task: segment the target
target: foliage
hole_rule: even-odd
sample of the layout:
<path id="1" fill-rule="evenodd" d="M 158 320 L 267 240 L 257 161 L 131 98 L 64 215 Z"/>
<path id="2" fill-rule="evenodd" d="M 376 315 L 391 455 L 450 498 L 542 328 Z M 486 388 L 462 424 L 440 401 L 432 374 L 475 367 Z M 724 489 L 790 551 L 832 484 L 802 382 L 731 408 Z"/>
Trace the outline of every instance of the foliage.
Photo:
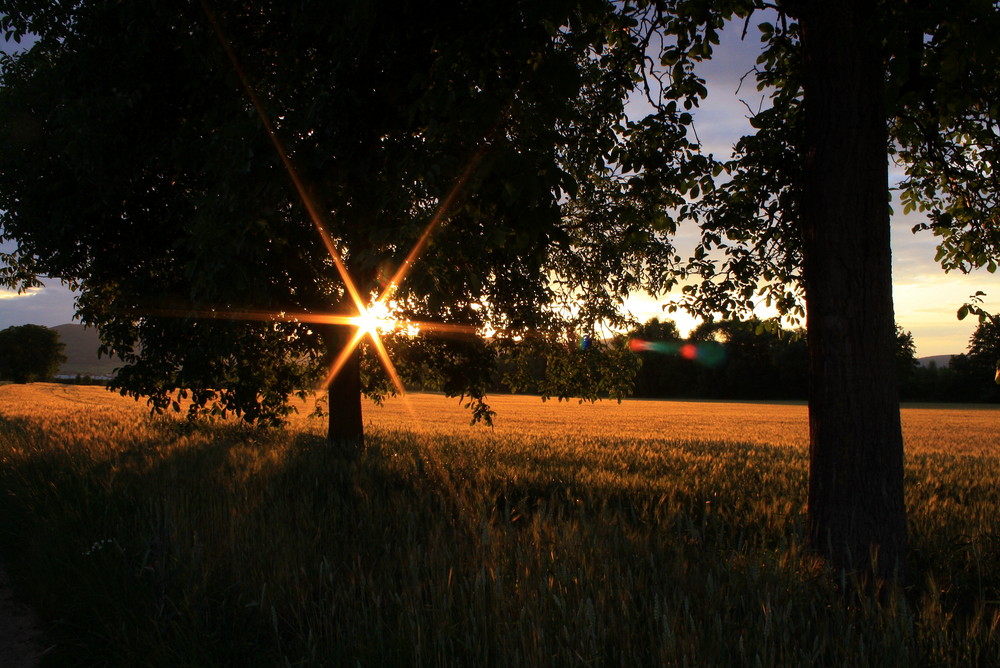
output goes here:
<path id="1" fill-rule="evenodd" d="M 61 363 L 67 360 L 62 354 L 64 346 L 59 340 L 58 332 L 38 325 L 27 324 L 22 326 L 14 326 L 0 331 L 0 378 L 6 378 L 18 384 L 50 379 L 57 371 Z"/>
<path id="2" fill-rule="evenodd" d="M 506 392 L 535 394 L 546 400 L 555 398 L 561 401 L 577 397 L 582 402 L 610 398 L 620 401 L 633 393 L 636 374 L 639 369 L 639 363 L 629 350 L 625 339 L 620 336 L 604 339 L 586 336 L 580 337 L 569 331 L 560 341 L 547 341 L 534 338 L 511 345 L 504 345 L 498 357 L 498 371 L 493 389 Z M 582 393 L 578 388 L 587 388 Z"/>
<path id="3" fill-rule="evenodd" d="M 772 307 L 795 322 L 803 317 L 802 259 L 799 220 L 802 168 L 801 88 L 799 68 L 798 24 L 783 13 L 775 23 L 763 22 L 758 25 L 763 50 L 752 72 L 759 90 L 769 93 L 770 107 L 750 111 L 750 123 L 755 132 L 739 139 L 729 160 L 711 162 L 711 179 L 703 189 L 706 195 L 689 209 L 688 216 L 699 223 L 701 237 L 686 271 L 698 280 L 685 286 L 686 305 L 689 310 L 707 315 L 718 313 L 724 318 L 749 317 L 757 305 Z"/>
<path id="4" fill-rule="evenodd" d="M 457 409 L 449 426 L 433 428 L 453 401 L 414 396 L 417 421 L 397 399 L 393 419 L 377 412 L 368 450 L 349 472 L 316 435 L 318 425 L 280 432 L 249 431 L 232 422 L 209 425 L 147 419 L 134 405 L 94 388 L 71 388 L 70 404 L 7 386 L 0 421 L 0 533 L 10 571 L 46 619 L 57 619 L 50 660 L 71 665 L 223 666 L 422 665 L 552 666 L 580 663 L 646 665 L 994 665 L 998 660 L 996 599 L 1000 590 L 996 512 L 1000 463 L 992 447 L 995 411 L 923 411 L 911 427 L 907 488 L 917 565 L 912 590 L 850 605 L 803 543 L 806 414 L 803 406 L 648 403 L 559 406 L 511 397 L 506 428 L 470 430 Z M 754 435 L 776 429 L 791 434 L 765 443 Z"/>
<path id="5" fill-rule="evenodd" d="M 995 273 L 1000 256 L 1000 225 L 997 218 L 999 189 L 997 180 L 1000 155 L 996 127 L 1000 114 L 997 103 L 1000 80 L 995 65 L 1000 59 L 996 36 L 1000 23 L 1000 10 L 990 0 L 963 0 L 949 4 L 945 12 L 931 4 L 887 4 L 888 19 L 898 28 L 887 37 L 890 90 L 895 112 L 892 117 L 893 157 L 906 168 L 906 177 L 900 185 L 903 211 L 918 210 L 928 213 L 928 221 L 917 225 L 913 231 L 929 230 L 940 239 L 936 258 L 946 270 L 970 271 L 979 267 Z"/>
<path id="6" fill-rule="evenodd" d="M 997 364 L 1000 359 L 1000 340 L 997 323 L 986 318 L 979 323 L 970 340 L 966 354 L 952 356 L 947 365 L 941 366 L 915 367 L 901 389 L 903 399 L 913 401 L 948 402 L 982 402 L 993 403 L 1000 402 L 1000 392 L 995 381 Z"/>
<path id="7" fill-rule="evenodd" d="M 762 49 L 754 68 L 746 73 L 768 97 L 768 106 L 748 110 L 753 133 L 739 139 L 729 160 L 695 158 L 686 162 L 688 194 L 696 198 L 679 209 L 678 219 L 697 222 L 702 236 L 684 271 L 690 281 L 684 286 L 684 307 L 701 314 L 748 318 L 756 305 L 763 303 L 794 319 L 804 317 L 800 231 L 798 227 L 803 153 L 800 3 L 771 3 L 750 1 L 727 3 L 687 2 L 679 19 L 665 22 L 661 29 L 678 43 L 663 50 L 662 62 L 685 61 L 697 79 L 697 62 L 709 58 L 719 42 L 719 26 L 728 21 L 744 21 L 744 34 L 753 37 L 755 23 Z M 990 0 L 963 0 L 943 10 L 932 3 L 877 3 L 878 11 L 869 20 L 880 24 L 885 43 L 885 73 L 890 134 L 889 156 L 906 174 L 894 188 L 900 192 L 903 212 L 926 211 L 929 221 L 915 225 L 913 232 L 929 230 L 940 239 L 936 259 L 946 271 L 984 268 L 993 273 L 1000 259 L 1000 225 L 997 221 L 997 125 L 1000 82 L 995 65 L 1000 59 L 994 37 L 1000 22 L 1000 12 Z M 755 22 L 754 15 L 764 9 L 770 12 Z M 701 41 L 687 37 L 700 31 Z"/>
<path id="8" fill-rule="evenodd" d="M 325 354 L 322 338 L 303 318 L 271 318 L 266 314 L 355 312 L 320 232 L 340 251 L 363 301 L 401 264 L 426 229 L 433 234 L 395 293 L 396 316 L 457 325 L 511 341 L 541 331 L 541 340 L 558 341 L 567 327 L 581 337 L 620 323 L 619 300 L 637 288 L 659 292 L 672 284 L 672 221 L 662 213 L 674 172 L 684 179 L 674 148 L 693 154 L 685 132 L 691 115 L 665 110 L 641 128 L 659 146 L 642 160 L 658 167 L 659 180 L 643 184 L 627 171 L 625 158 L 646 145 L 630 138 L 640 130 L 625 126 L 624 102 L 640 77 L 650 4 L 621 6 L 604 0 L 449 3 L 362 2 L 358 3 L 128 2 L 47 3 L 36 0 L 9 0 L 1 5 L 0 27 L 15 37 L 38 35 L 29 51 L 3 60 L 0 96 L 0 237 L 18 244 L 5 258 L 4 283 L 23 288 L 41 273 L 79 286 L 80 318 L 100 330 L 106 349 L 126 362 L 114 385 L 163 409 L 173 388 L 190 388 L 196 411 L 216 405 L 251 420 L 280 420 L 289 394 L 314 383 Z M 447 372 L 450 391 L 471 396 L 480 411 L 485 364 L 463 379 L 461 366 Z M 428 354 L 443 348 L 422 335 Z M 252 322 L 226 322 L 250 311 Z"/>

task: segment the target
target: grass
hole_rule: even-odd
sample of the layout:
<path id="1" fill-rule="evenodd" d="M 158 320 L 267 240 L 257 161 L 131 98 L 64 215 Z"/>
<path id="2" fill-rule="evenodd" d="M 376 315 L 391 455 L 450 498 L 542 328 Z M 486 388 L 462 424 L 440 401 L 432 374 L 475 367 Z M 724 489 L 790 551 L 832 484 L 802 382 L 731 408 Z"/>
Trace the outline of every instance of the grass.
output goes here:
<path id="1" fill-rule="evenodd" d="M 836 666 L 1000 665 L 1000 475 L 996 410 L 904 409 L 913 585 L 881 601 L 846 602 L 824 568 L 802 545 L 807 466 L 805 406 L 640 401 L 591 405 L 546 403 L 522 397 L 495 397 L 496 429 L 468 428 L 468 416 L 452 399 L 418 394 L 367 409 L 369 447 L 359 462 L 338 461 L 323 445 L 319 421 L 301 418 L 285 431 L 254 432 L 226 423 L 207 425 L 147 417 L 143 408 L 95 387 L 39 385 L 0 387 L 0 544 L 22 590 L 52 623 L 53 666 L 559 666 L 563 665 Z"/>

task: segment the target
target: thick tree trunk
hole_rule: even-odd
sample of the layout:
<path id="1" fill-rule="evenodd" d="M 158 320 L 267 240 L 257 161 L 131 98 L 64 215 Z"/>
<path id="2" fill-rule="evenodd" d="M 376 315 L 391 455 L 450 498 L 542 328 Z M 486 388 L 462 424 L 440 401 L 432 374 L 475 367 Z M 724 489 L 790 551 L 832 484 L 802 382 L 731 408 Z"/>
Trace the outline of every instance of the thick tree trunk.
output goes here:
<path id="1" fill-rule="evenodd" d="M 356 458 L 363 447 L 364 434 L 363 430 L 360 370 L 360 348 L 356 348 L 328 387 L 328 440 L 331 446 L 341 451 L 346 457 Z M 344 347 L 349 345 L 355 331 L 350 327 L 329 325 L 321 329 L 327 351 L 326 355 L 328 366 L 337 359 Z"/>
<path id="2" fill-rule="evenodd" d="M 882 61 L 874 0 L 810 0 L 800 3 L 803 51 L 805 163 L 801 214 L 811 380 L 809 522 L 812 543 L 837 569 L 886 580 L 902 574 L 907 546 L 906 516 L 903 493 L 903 451 L 893 350 L 895 327 L 892 296 L 888 201 L 887 138 Z"/>

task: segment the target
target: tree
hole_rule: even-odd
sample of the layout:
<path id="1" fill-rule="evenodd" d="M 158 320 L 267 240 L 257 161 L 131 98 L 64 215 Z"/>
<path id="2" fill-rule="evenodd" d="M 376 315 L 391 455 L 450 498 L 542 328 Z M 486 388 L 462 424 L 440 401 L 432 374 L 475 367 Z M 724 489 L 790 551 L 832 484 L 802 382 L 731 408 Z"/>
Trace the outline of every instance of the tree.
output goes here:
<path id="1" fill-rule="evenodd" d="M 759 299 L 788 316 L 806 317 L 810 352 L 810 458 L 809 526 L 812 543 L 837 569 L 890 578 L 904 567 L 907 541 L 903 486 L 903 456 L 894 365 L 894 331 L 889 247 L 887 153 L 907 171 L 901 187 L 905 209 L 921 208 L 929 213 L 929 226 L 942 240 L 938 255 L 945 269 L 995 268 L 998 256 L 996 206 L 997 47 L 994 40 L 1000 13 L 991 1 L 969 0 L 944 6 L 925 2 L 892 3 L 858 0 L 837 3 L 791 0 L 784 2 L 685 3 L 674 18 L 664 17 L 663 30 L 670 36 L 660 61 L 675 73 L 695 72 L 698 62 L 710 56 L 723 22 L 769 8 L 776 20 L 760 23 L 763 49 L 754 72 L 759 86 L 770 93 L 772 105 L 751 117 L 755 133 L 739 140 L 732 161 L 703 163 L 703 177 L 688 180 L 689 203 L 679 209 L 679 218 L 698 221 L 702 235 L 687 271 L 696 280 L 684 288 L 687 308 L 706 315 L 748 315 Z"/>
<path id="2" fill-rule="evenodd" d="M 394 317 L 425 322 L 420 335 L 405 346 L 444 375 L 447 392 L 470 397 L 476 416 L 490 416 L 483 399 L 500 345 L 521 339 L 565 351 L 565 342 L 621 322 L 620 297 L 638 288 L 659 292 L 675 279 L 659 269 L 674 262 L 662 197 L 639 192 L 611 159 L 625 142 L 624 104 L 645 55 L 632 18 L 607 1 L 258 3 L 239 0 L 117 3 L 95 0 L 73 3 L 9 0 L 0 5 L 0 27 L 15 37 L 38 35 L 33 48 L 1 62 L 0 237 L 17 243 L 1 275 L 8 285 L 24 288 L 43 274 L 79 288 L 79 317 L 99 329 L 106 350 L 126 362 L 112 384 L 126 394 L 148 397 L 155 409 L 177 406 L 174 389 L 192 399 L 192 410 L 233 411 L 250 421 L 279 421 L 291 394 L 315 383 L 334 362 L 343 365 L 330 384 L 330 438 L 351 453 L 361 444 L 361 392 L 385 393 L 387 378 L 364 378 L 351 319 L 364 313 L 374 292 L 392 300 Z M 688 143 L 680 113 L 658 116 L 661 174 Z M 432 330 L 445 328 L 448 338 L 432 340 Z M 593 388 L 558 388 L 593 396 Z"/>
<path id="3" fill-rule="evenodd" d="M 858 1 L 781 3 L 781 24 L 762 26 L 766 47 L 760 84 L 775 86 L 773 108 L 753 121 L 760 132 L 737 145 L 735 161 L 725 166 L 733 179 L 705 200 L 702 211 L 706 218 L 700 254 L 720 246 L 727 257 L 720 270 L 713 259 L 703 259 L 695 269 L 705 280 L 689 292 L 698 308 L 749 309 L 758 292 L 785 312 L 802 313 L 798 295 L 802 295 L 809 339 L 810 379 L 810 446 L 809 527 L 811 542 L 838 569 L 890 576 L 904 563 L 906 547 L 902 441 L 892 347 L 894 328 L 891 289 L 887 187 L 884 72 L 876 3 Z"/>
<path id="4" fill-rule="evenodd" d="M 58 332 L 38 325 L 29 324 L 21 326 L 14 326 L 0 331 L 0 378 L 5 378 L 17 383 L 27 383 L 51 378 L 66 359 L 62 354 L 64 344 L 60 342 Z"/>
<path id="5" fill-rule="evenodd" d="M 1000 323 L 993 320 L 987 320 L 979 323 L 970 338 L 967 355 L 980 361 L 985 368 L 996 368 L 996 363 L 1000 358 Z"/>
<path id="6" fill-rule="evenodd" d="M 995 402 L 1000 400 L 1000 391 L 995 380 L 1000 358 L 1000 326 L 994 319 L 986 318 L 979 322 L 970 339 L 966 354 L 953 357 L 949 366 L 958 376 L 953 394 L 957 394 L 960 400 L 976 402 Z"/>
<path id="7" fill-rule="evenodd" d="M 897 376 L 899 383 L 901 387 L 910 383 L 919 364 L 916 354 L 916 348 L 912 333 L 904 329 L 897 324 L 896 326 L 895 347 L 895 353 Z"/>

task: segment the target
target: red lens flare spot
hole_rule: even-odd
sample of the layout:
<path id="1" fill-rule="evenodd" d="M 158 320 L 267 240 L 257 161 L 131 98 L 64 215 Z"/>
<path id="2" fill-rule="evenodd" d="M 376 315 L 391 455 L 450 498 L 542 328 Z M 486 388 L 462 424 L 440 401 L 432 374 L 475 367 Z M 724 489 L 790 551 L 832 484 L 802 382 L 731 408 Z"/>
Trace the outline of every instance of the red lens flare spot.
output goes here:
<path id="1" fill-rule="evenodd" d="M 639 339 L 634 338 L 629 341 L 629 348 L 634 352 L 640 352 L 645 351 L 650 349 L 649 342 Z"/>

